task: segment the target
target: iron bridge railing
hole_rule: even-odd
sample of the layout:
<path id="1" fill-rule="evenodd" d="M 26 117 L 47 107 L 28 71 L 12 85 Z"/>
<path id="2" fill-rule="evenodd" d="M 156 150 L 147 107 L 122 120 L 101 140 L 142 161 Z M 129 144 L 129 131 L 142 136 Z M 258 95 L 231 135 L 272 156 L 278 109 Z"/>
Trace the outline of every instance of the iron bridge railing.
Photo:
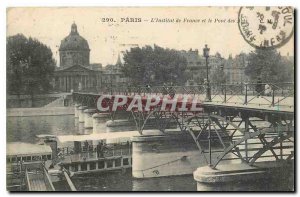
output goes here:
<path id="1" fill-rule="evenodd" d="M 228 84 L 217 84 L 213 83 L 209 84 L 210 90 L 211 99 L 207 100 L 207 84 L 187 86 L 125 86 L 106 88 L 108 87 L 99 88 L 95 91 L 85 91 L 77 92 L 73 93 L 74 101 L 78 101 L 80 102 L 83 98 L 78 95 L 81 94 L 92 95 L 94 96 L 103 94 L 120 95 L 134 96 L 135 95 L 147 96 L 148 95 L 159 95 L 157 96 L 169 95 L 172 97 L 176 95 L 185 95 L 198 96 L 199 100 L 206 101 L 210 101 L 220 103 L 231 103 L 247 105 L 248 104 L 257 104 L 262 105 L 266 105 L 271 107 L 278 106 L 286 106 L 290 108 L 294 106 L 294 82 L 287 82 L 285 83 L 250 83 Z"/>

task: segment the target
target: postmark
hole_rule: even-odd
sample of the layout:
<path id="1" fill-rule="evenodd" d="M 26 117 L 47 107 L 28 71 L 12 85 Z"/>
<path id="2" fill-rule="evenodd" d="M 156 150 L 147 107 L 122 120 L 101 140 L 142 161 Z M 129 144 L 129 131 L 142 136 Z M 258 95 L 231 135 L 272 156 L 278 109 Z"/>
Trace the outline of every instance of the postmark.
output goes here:
<path id="1" fill-rule="evenodd" d="M 238 19 L 238 23 L 239 29 L 243 37 L 247 43 L 256 48 L 265 49 L 271 49 L 278 48 L 282 46 L 287 43 L 292 36 L 294 32 L 294 9 L 291 7 L 241 7 L 239 11 Z"/>

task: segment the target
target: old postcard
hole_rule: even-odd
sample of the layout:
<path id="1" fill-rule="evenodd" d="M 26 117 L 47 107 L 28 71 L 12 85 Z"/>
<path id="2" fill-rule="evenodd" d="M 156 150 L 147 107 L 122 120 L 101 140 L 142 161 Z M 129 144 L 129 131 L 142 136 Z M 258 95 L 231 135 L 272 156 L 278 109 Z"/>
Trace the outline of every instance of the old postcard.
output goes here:
<path id="1" fill-rule="evenodd" d="M 294 191 L 294 160 L 294 139 L 295 125 L 294 100 L 295 96 L 294 33 L 294 8 L 285 6 L 279 7 L 248 7 L 33 7 L 7 7 L 6 65 L 7 91 L 6 187 L 8 191 L 238 191 Z"/>

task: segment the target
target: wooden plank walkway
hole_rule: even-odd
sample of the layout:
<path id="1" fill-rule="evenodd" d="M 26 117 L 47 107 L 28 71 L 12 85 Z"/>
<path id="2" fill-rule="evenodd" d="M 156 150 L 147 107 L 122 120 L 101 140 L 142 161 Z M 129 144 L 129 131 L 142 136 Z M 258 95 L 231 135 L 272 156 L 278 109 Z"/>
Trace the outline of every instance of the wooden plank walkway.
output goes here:
<path id="1" fill-rule="evenodd" d="M 29 174 L 29 180 L 31 191 L 47 191 L 46 184 L 44 180 L 44 178 L 43 174 Z"/>

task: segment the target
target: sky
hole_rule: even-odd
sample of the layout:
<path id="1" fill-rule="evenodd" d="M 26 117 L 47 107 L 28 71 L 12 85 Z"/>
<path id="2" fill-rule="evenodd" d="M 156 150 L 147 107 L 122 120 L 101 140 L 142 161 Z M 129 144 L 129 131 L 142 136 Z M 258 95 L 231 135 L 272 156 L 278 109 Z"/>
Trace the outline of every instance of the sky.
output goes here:
<path id="1" fill-rule="evenodd" d="M 239 7 L 166 7 L 162 8 L 154 7 L 147 7 L 140 8 L 136 7 L 126 8 L 99 7 L 99 8 L 86 7 L 82 8 L 77 7 L 69 8 L 65 7 L 55 8 L 7 8 L 7 36 L 11 36 L 20 33 L 37 39 L 50 47 L 57 62 L 59 65 L 59 55 L 58 51 L 61 40 L 67 36 L 70 32 L 72 23 L 76 22 L 79 34 L 87 40 L 91 49 L 90 58 L 90 63 L 102 63 L 103 66 L 116 63 L 118 54 L 133 46 L 155 45 L 180 50 L 198 49 L 201 55 L 205 44 L 208 44 L 211 54 L 219 53 L 226 58 L 231 54 L 234 56 L 242 52 L 246 53 L 256 50 L 244 40 L 239 30 L 237 22 Z M 278 49 L 282 55 L 294 55 L 294 41 L 293 37 L 285 45 Z M 121 22 L 122 18 L 141 18 L 141 22 Z M 186 19 L 207 20 L 204 22 L 197 23 L 193 22 L 184 22 L 185 17 Z M 162 22 L 173 19 L 181 19 L 180 23 Z M 116 22 L 102 22 L 103 18 L 111 18 Z M 159 19 L 161 22 L 151 22 L 152 19 Z M 209 18 L 212 22 L 208 23 Z M 229 18 L 232 22 L 228 22 Z"/>

